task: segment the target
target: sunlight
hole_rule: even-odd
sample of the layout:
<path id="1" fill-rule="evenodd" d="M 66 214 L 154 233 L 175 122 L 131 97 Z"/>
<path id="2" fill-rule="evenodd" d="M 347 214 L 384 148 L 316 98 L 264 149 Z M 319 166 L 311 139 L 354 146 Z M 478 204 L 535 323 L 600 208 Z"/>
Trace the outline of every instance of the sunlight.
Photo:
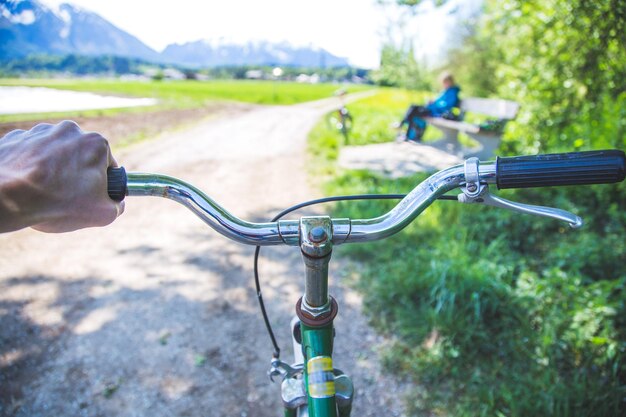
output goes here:
<path id="1" fill-rule="evenodd" d="M 95 332 L 103 328 L 107 324 L 113 321 L 117 318 L 117 308 L 109 306 L 107 307 L 92 311 L 86 316 L 75 326 L 74 331 L 75 334 L 83 335 Z"/>
<path id="2" fill-rule="evenodd" d="M 7 367 L 15 363 L 21 359 L 25 354 L 24 350 L 15 349 L 4 353 L 0 355 L 0 368 Z"/>

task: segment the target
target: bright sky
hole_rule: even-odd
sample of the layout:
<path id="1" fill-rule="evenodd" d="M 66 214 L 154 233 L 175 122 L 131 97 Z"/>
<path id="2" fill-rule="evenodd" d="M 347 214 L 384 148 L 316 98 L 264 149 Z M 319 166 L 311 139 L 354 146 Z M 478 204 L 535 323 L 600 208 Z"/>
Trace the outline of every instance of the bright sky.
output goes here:
<path id="1" fill-rule="evenodd" d="M 309 1 L 285 0 L 178 0 L 174 1 L 150 0 L 40 0 L 47 5 L 54 6 L 66 2 L 94 11 L 120 28 L 135 36 L 158 52 L 169 44 L 224 37 L 238 41 L 259 40 L 282 41 L 286 40 L 297 45 L 311 44 L 321 47 L 338 56 L 347 57 L 353 65 L 374 69 L 379 63 L 381 46 L 389 31 L 389 21 L 396 11 L 378 6 L 375 0 L 323 0 Z M 423 54 L 430 54 L 437 50 L 449 19 L 447 10 L 435 10 L 411 19 L 411 26 L 419 28 L 418 32 L 427 35 L 416 48 Z M 453 4 L 462 1 L 452 0 Z"/>

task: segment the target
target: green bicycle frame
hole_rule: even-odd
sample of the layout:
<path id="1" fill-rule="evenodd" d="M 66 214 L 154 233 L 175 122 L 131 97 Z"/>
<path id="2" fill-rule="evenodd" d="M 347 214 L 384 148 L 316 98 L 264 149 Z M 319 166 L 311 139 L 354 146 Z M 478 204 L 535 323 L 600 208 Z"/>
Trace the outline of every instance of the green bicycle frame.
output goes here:
<path id="1" fill-rule="evenodd" d="M 333 325 L 331 321 L 330 323 L 321 327 L 310 327 L 301 323 L 302 341 L 305 361 L 304 372 L 304 383 L 306 389 L 310 416 L 321 417 L 337 417 L 337 407 L 335 397 L 335 387 L 332 360 L 333 338 Z"/>

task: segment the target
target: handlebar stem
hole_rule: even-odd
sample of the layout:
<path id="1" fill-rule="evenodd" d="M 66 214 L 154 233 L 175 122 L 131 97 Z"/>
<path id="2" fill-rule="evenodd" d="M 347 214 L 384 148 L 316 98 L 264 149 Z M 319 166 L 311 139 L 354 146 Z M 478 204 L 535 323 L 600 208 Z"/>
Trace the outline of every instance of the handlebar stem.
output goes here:
<path id="1" fill-rule="evenodd" d="M 305 266 L 305 293 L 302 305 L 302 309 L 314 317 L 321 315 L 329 311 L 330 305 L 328 294 L 328 277 L 329 263 L 332 252 L 332 223 L 330 217 L 324 216 L 307 217 L 301 217 L 300 224 L 300 229 L 301 241 L 300 246 Z"/>

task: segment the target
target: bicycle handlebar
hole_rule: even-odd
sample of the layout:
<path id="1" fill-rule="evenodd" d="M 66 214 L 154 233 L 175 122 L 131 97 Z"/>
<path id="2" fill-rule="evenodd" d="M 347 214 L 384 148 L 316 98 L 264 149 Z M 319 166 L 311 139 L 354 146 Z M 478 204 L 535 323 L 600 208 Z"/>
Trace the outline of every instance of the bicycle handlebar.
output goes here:
<path id="1" fill-rule="evenodd" d="M 593 151 L 543 155 L 497 158 L 497 167 L 496 171 L 497 185 L 499 189 L 540 187 L 568 185 L 579 185 L 621 182 L 624 178 L 624 152 L 616 150 L 605 150 L 603 151 Z"/>
<path id="2" fill-rule="evenodd" d="M 282 220 L 277 222 L 253 223 L 239 219 L 195 187 L 175 178 L 159 174 L 128 173 L 127 178 L 123 168 L 109 168 L 109 195 L 114 199 L 125 196 L 157 196 L 172 199 L 186 206 L 211 227 L 228 238 L 242 243 L 262 246 L 284 244 L 294 246 L 300 245 L 299 220 Z M 494 162 L 479 163 L 478 180 L 481 184 L 497 184 L 499 188 L 517 188 L 556 185 L 570 185 L 620 182 L 624 180 L 626 156 L 623 151 L 594 151 L 587 152 L 506 158 L 499 158 Z M 435 173 L 417 186 L 388 213 L 373 219 L 333 219 L 333 234 L 332 239 L 334 244 L 380 240 L 399 232 L 411 222 L 439 197 L 447 192 L 466 184 L 465 165 L 459 165 Z"/>

